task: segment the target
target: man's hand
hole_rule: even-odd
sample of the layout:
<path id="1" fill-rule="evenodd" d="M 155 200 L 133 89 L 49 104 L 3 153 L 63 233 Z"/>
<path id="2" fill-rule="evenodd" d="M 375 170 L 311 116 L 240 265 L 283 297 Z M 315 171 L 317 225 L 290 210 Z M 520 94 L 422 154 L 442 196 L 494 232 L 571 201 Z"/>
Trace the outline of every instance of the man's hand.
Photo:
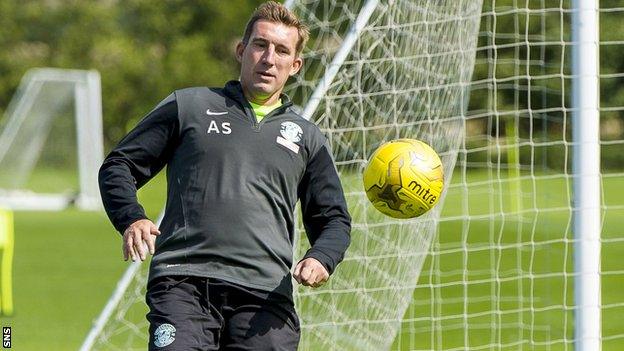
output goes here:
<path id="1" fill-rule="evenodd" d="M 133 223 L 124 231 L 122 247 L 124 259 L 126 262 L 130 256 L 133 262 L 140 258 L 143 262 L 146 258 L 146 251 L 153 255 L 155 250 L 155 236 L 160 234 L 160 232 L 155 224 L 148 219 L 141 219 Z M 147 250 L 146 249 L 144 242 L 147 244 Z"/>
<path id="2" fill-rule="evenodd" d="M 295 268 L 293 276 L 298 283 L 306 286 L 310 286 L 315 288 L 320 286 L 324 284 L 329 279 L 329 274 L 325 267 L 317 260 L 313 258 L 308 258 L 299 262 Z"/>

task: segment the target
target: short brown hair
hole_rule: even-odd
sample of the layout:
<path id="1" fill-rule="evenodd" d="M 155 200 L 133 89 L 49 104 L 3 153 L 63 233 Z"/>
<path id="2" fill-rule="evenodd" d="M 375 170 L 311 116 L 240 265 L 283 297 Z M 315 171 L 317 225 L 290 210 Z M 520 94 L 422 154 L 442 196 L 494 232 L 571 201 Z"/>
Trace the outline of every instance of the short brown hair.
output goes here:
<path id="1" fill-rule="evenodd" d="M 296 46 L 296 54 L 299 55 L 302 51 L 309 37 L 309 31 L 307 26 L 297 18 L 297 16 L 281 4 L 274 1 L 269 1 L 257 7 L 248 22 L 245 29 L 244 35 L 242 40 L 243 44 L 247 45 L 249 39 L 255 23 L 259 20 L 265 20 L 276 23 L 280 23 L 297 29 L 299 39 Z"/>

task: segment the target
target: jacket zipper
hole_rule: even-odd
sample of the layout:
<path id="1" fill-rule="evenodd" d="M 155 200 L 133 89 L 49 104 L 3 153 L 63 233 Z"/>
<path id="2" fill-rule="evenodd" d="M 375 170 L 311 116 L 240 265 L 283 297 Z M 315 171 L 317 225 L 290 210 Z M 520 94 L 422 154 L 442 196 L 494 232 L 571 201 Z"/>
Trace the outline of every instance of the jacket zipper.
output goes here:
<path id="1" fill-rule="evenodd" d="M 284 113 L 286 109 L 292 105 L 292 102 L 288 102 L 272 111 L 268 114 L 259 122 L 258 123 L 257 118 L 253 110 L 251 111 L 253 116 L 253 130 L 256 132 L 260 132 L 261 127 L 265 122 L 266 120 L 275 116 L 275 115 L 282 114 Z"/>

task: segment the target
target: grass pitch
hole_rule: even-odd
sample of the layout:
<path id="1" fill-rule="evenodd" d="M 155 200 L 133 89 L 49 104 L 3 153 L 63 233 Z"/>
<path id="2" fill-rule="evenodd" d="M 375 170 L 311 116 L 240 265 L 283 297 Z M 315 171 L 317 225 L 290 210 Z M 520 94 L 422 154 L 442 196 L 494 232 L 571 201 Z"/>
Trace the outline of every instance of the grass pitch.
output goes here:
<path id="1" fill-rule="evenodd" d="M 508 196 L 509 185 L 504 178 L 491 183 L 492 176 L 484 173 L 468 173 L 465 179 L 457 175 L 446 199 L 438 236 L 423 269 L 401 332 L 394 344 L 394 349 L 452 349 L 467 346 L 484 349 L 527 350 L 572 350 L 569 340 L 573 338 L 573 241 L 569 208 L 569 179 L 558 176 L 535 179 L 529 177 L 514 185 L 523 191 L 520 204 Z M 103 213 L 88 213 L 68 210 L 61 212 L 19 212 L 15 214 L 14 316 L 1 316 L 1 325 L 12 327 L 14 350 L 77 350 L 128 264 L 122 260 L 121 240 Z M 624 255 L 624 230 L 621 225 L 624 214 L 624 177 L 604 175 L 603 180 L 604 208 L 602 260 L 603 344 L 603 350 L 624 350 L 624 339 L 621 328 L 624 275 L 621 270 L 621 259 Z M 141 190 L 140 197 L 150 217 L 155 219 L 164 202 L 164 180 L 162 174 Z M 464 180 L 468 187 L 457 185 Z"/>

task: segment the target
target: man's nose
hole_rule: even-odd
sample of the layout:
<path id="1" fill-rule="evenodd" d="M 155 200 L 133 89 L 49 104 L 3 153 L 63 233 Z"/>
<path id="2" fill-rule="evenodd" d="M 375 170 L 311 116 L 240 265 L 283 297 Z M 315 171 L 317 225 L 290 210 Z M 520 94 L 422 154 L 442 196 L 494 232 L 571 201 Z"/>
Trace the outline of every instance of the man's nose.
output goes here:
<path id="1" fill-rule="evenodd" d="M 265 51 L 263 55 L 263 62 L 267 64 L 273 65 L 275 62 L 275 50 L 273 46 L 271 45 L 269 45 Z"/>

